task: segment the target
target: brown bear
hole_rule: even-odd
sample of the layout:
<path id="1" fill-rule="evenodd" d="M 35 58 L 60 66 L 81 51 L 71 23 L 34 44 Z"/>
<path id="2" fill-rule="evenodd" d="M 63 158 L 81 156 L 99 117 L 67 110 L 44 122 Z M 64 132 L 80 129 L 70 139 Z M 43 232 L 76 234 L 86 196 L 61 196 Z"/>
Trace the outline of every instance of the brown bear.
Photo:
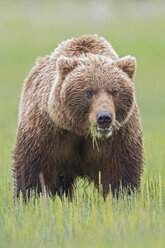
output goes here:
<path id="1" fill-rule="evenodd" d="M 133 80 L 136 67 L 136 61 L 134 57 L 127 56 L 120 59 L 108 41 L 103 38 L 96 35 L 86 35 L 79 38 L 74 38 L 63 42 L 56 48 L 52 54 L 43 58 L 39 58 L 25 81 L 22 92 L 19 111 L 18 132 L 15 147 L 13 153 L 13 168 L 15 195 L 19 196 L 20 190 L 25 198 L 30 195 L 30 190 L 33 189 L 39 193 L 42 192 L 42 183 L 44 183 L 45 187 L 52 195 L 65 193 L 71 197 L 74 182 L 77 177 L 88 178 L 90 182 L 93 181 L 98 188 L 99 181 L 99 173 L 100 171 L 103 191 L 103 195 L 106 196 L 110 189 L 114 193 L 119 191 L 120 183 L 124 187 L 131 189 L 138 187 L 143 169 L 143 147 L 141 126 L 136 101 Z M 96 137 L 99 150 L 92 143 L 92 137 L 88 134 L 91 124 L 96 128 Z"/>

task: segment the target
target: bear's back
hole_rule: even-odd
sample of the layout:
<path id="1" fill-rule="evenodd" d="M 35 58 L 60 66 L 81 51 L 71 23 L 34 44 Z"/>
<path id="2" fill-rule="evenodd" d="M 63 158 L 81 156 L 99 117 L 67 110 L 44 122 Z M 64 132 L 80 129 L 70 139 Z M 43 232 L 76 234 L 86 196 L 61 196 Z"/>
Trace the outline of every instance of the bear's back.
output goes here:
<path id="1" fill-rule="evenodd" d="M 102 55 L 110 57 L 112 59 L 118 59 L 118 56 L 114 49 L 112 47 L 110 43 L 102 37 L 100 37 L 97 35 L 85 35 L 79 38 L 75 38 L 69 39 L 59 44 L 57 48 L 54 51 L 52 55 L 56 59 L 61 56 L 70 57 L 77 56 L 86 55 L 89 53 L 91 53 L 97 55 Z"/>

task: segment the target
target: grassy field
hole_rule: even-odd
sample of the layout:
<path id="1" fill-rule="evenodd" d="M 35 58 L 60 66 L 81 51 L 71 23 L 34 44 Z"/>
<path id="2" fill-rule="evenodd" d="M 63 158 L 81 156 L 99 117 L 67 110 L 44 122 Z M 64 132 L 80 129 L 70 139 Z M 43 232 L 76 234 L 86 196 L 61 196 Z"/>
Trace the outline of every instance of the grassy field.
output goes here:
<path id="1" fill-rule="evenodd" d="M 106 1 L 79 1 L 15 1 L 0 1 L 0 85 L 0 247 L 13 247 L 17 248 L 42 247 L 112 247 L 116 248 L 143 247 L 165 247 L 165 86 L 164 77 L 165 39 L 165 4 L 158 1 L 154 3 L 148 2 L 125 2 L 125 6 L 119 1 L 117 5 Z M 138 68 L 135 81 L 138 105 L 140 109 L 144 135 L 144 142 L 146 158 L 146 164 L 140 191 L 131 197 L 124 193 L 116 200 L 110 194 L 105 203 L 95 190 L 93 186 L 84 181 L 78 180 L 75 189 L 75 196 L 71 203 L 65 197 L 62 202 L 59 198 L 32 198 L 26 205 L 22 205 L 22 198 L 15 204 L 13 198 L 13 186 L 11 168 L 11 152 L 16 134 L 18 107 L 22 83 L 28 72 L 31 68 L 37 56 L 43 56 L 49 53 L 63 40 L 73 36 L 79 36 L 86 33 L 98 33 L 110 41 L 120 56 L 131 54 L 137 58 Z"/>

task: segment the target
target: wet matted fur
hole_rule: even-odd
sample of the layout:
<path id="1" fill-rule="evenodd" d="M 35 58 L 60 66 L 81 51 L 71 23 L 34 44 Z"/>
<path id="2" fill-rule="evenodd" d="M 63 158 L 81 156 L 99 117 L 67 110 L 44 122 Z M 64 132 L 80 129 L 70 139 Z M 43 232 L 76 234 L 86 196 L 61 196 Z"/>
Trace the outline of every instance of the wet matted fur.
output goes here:
<path id="1" fill-rule="evenodd" d="M 33 189 L 40 193 L 42 189 L 39 174 L 43 176 L 45 186 L 53 195 L 57 193 L 61 195 L 64 193 L 72 195 L 73 184 L 77 176 L 85 177 L 94 182 L 97 187 L 99 183 L 99 172 L 101 172 L 101 182 L 103 186 L 103 195 L 106 196 L 110 187 L 113 192 L 118 192 L 121 183 L 123 187 L 136 188 L 139 186 L 141 176 L 143 169 L 143 147 L 141 126 L 136 101 L 133 79 L 136 68 L 136 61 L 134 57 L 127 56 L 120 59 L 108 41 L 103 38 L 96 35 L 87 35 L 80 38 L 74 38 L 63 42 L 56 48 L 52 54 L 43 58 L 39 58 L 26 79 L 24 83 L 21 98 L 19 111 L 18 130 L 16 142 L 13 152 L 13 171 L 15 192 L 15 196 L 19 196 L 21 190 L 24 196 Z M 111 132 L 103 133 L 98 131 L 97 142 L 100 150 L 92 146 L 92 138 L 88 135 L 88 131 L 91 125 L 97 126 L 97 115 L 101 110 L 111 111 L 113 118 L 111 125 Z"/>

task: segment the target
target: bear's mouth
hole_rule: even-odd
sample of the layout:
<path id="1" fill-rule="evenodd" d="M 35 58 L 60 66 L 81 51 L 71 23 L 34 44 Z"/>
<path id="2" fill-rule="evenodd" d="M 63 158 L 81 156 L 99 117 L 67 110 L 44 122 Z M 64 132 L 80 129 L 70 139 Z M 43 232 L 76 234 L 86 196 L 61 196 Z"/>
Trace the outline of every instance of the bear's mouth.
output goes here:
<path id="1" fill-rule="evenodd" d="M 101 128 L 97 126 L 96 128 L 97 132 L 97 138 L 102 139 L 106 139 L 110 137 L 112 133 L 112 127 L 109 127 Z"/>

